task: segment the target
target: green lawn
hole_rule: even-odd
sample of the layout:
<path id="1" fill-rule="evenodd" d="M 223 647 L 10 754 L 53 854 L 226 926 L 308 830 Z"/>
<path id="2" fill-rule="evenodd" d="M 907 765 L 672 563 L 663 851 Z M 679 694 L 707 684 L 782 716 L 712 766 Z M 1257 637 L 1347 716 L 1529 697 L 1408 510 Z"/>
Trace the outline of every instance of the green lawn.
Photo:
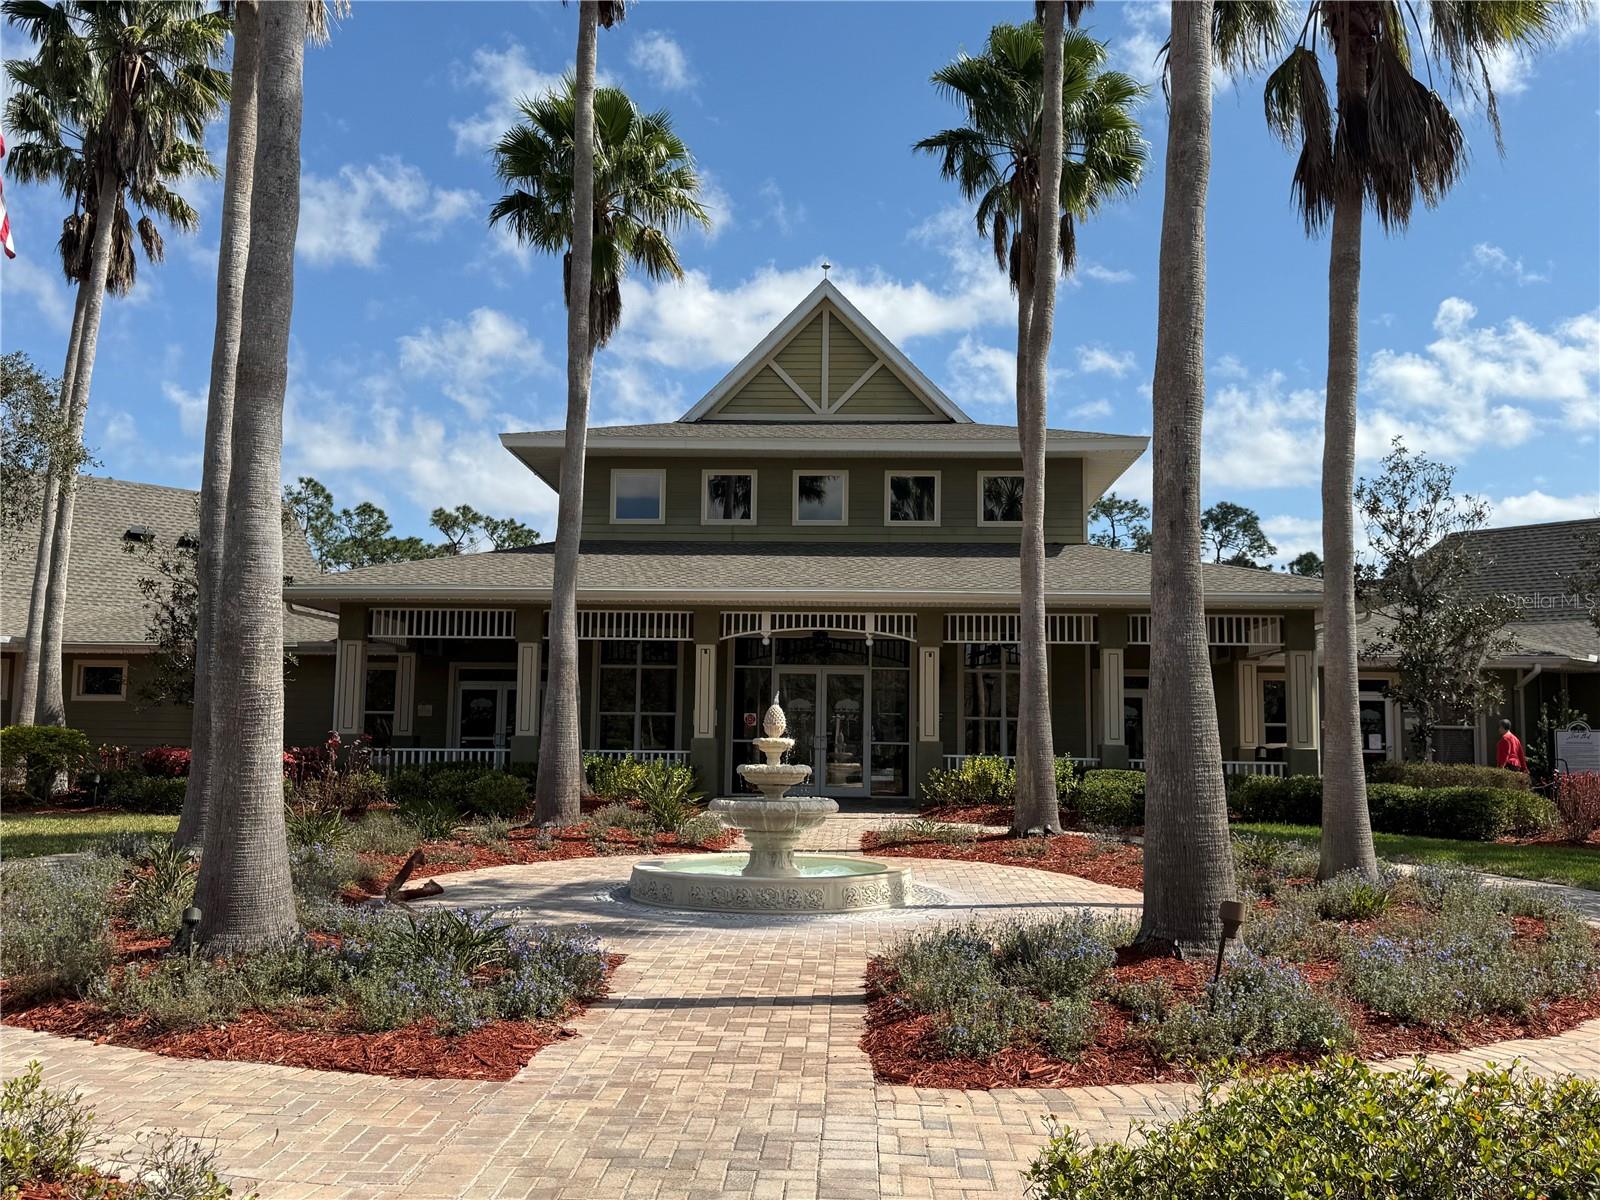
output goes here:
<path id="1" fill-rule="evenodd" d="M 1379 857 L 1399 862 L 1454 863 L 1485 872 L 1526 879 L 1562 883 L 1600 891 L 1600 849 L 1561 845 L 1523 845 L 1473 842 L 1415 836 L 1374 833 L 1376 848 Z M 1303 841 L 1316 846 L 1321 836 L 1317 826 L 1260 823 L 1231 825 L 1233 832 Z"/>
<path id="2" fill-rule="evenodd" d="M 9 859 L 87 850 L 121 832 L 151 835 L 171 835 L 176 829 L 179 818 L 175 815 L 106 812 L 82 814 L 53 814 L 45 815 L 23 812 L 0 815 L 0 858 Z"/>

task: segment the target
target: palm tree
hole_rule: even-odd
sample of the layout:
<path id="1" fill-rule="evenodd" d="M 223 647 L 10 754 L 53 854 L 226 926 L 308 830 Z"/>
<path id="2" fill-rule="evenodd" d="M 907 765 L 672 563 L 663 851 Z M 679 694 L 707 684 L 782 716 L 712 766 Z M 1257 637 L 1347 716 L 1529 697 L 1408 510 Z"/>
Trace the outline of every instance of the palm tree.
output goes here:
<path id="1" fill-rule="evenodd" d="M 40 44 L 36 84 L 50 89 L 36 93 L 38 115 L 53 112 L 58 119 L 91 118 L 79 128 L 79 147 L 86 169 L 78 176 L 85 206 L 95 217 L 90 227 L 79 224 L 66 230 L 62 249 L 73 263 L 83 262 L 81 323 L 65 398 L 69 438 L 81 441 L 105 293 L 112 278 L 114 239 L 127 194 L 153 194 L 175 157 L 188 162 L 180 145 L 203 146 L 204 126 L 227 96 L 227 74 L 210 64 L 224 42 L 227 20 L 192 0 L 118 0 L 114 2 L 6 0 L 4 14 Z M 64 725 L 61 651 L 76 479 L 56 479 L 56 498 L 41 623 L 29 631 L 39 653 L 38 720 Z"/>
<path id="2" fill-rule="evenodd" d="M 535 794 L 539 821 L 576 821 L 582 781 L 577 679 L 576 588 L 590 382 L 594 351 L 612 336 L 621 320 L 621 282 L 630 264 L 654 279 L 680 278 L 683 272 L 668 233 L 691 221 L 706 227 L 710 221 L 698 198 L 699 180 L 691 156 L 664 112 L 642 113 L 619 88 L 594 89 L 596 28 L 620 18 L 617 6 L 584 1 L 581 5 L 576 75 L 563 90 L 521 103 L 522 120 L 508 130 L 495 149 L 497 173 L 513 189 L 494 203 L 489 221 L 505 221 L 520 240 L 563 257 L 565 296 L 568 308 L 568 399 L 549 628 L 549 668 Z"/>
<path id="3" fill-rule="evenodd" d="M 247 262 L 241 304 L 243 326 L 252 332 L 238 346 L 231 440 L 231 461 L 222 544 L 221 585 L 229 599 L 228 620 L 215 627 L 217 663 L 225 667 L 230 684 L 212 697 L 216 727 L 229 731 L 229 750 L 213 763 L 217 809 L 207 821 L 196 897 L 203 914 L 198 936 L 211 951 L 225 952 L 256 947 L 290 936 L 296 923 L 283 816 L 282 525 L 280 486 L 283 411 L 294 286 L 293 262 L 299 211 L 303 58 L 309 17 L 305 3 L 262 5 L 256 82 L 257 128 L 251 188 Z"/>
<path id="4" fill-rule="evenodd" d="M 73 203 L 58 242 L 63 273 L 77 290 L 60 393 L 63 412 L 68 406 L 82 342 L 96 215 L 96 157 L 90 142 L 104 118 L 103 92 L 94 83 L 95 64 L 70 25 L 60 25 L 61 13 L 51 13 L 57 33 L 43 42 L 34 58 L 9 60 L 5 67 L 15 89 L 5 107 L 5 123 L 12 135 L 6 167 L 17 182 L 54 184 Z M 114 296 L 126 295 L 136 282 L 135 234 L 148 260 L 159 264 L 165 253 L 157 218 L 185 233 L 194 229 L 199 217 L 185 199 L 168 188 L 166 180 L 214 173 L 203 146 L 184 137 L 181 131 L 162 148 L 163 161 L 153 176 L 131 179 L 126 194 L 119 196 L 113 227 L 111 256 L 105 287 Z M 45 624 L 46 596 L 55 540 L 57 503 L 62 478 L 74 478 L 78 463 L 53 463 L 47 470 L 27 624 L 30 635 L 24 647 L 16 722 L 31 725 L 37 716 L 43 648 L 38 634 Z M 13 23 L 25 25 L 30 16 L 24 5 L 7 5 L 6 14 Z M 141 213 L 136 224 L 129 215 L 129 200 Z"/>
<path id="5" fill-rule="evenodd" d="M 939 156 L 942 176 L 956 181 L 966 199 L 975 203 L 977 231 L 991 241 L 998 266 L 1007 273 L 1018 300 L 1017 376 L 1018 420 L 1024 473 L 1025 511 L 1022 534 L 1021 685 L 1015 830 L 1060 829 L 1055 790 L 1043 607 L 1043 453 L 1046 416 L 1045 365 L 1031 360 L 1041 343 L 1029 335 L 1041 303 L 1048 302 L 1053 322 L 1054 272 L 1050 272 L 1048 301 L 1036 283 L 1043 224 L 1052 226 L 1048 240 L 1063 269 L 1071 270 L 1076 258 L 1076 226 L 1112 198 L 1133 192 L 1142 172 L 1146 152 L 1133 111 L 1146 90 L 1125 73 L 1104 70 L 1105 46 L 1075 29 L 1063 34 L 1061 79 L 1062 152 L 1044 162 L 1046 38 L 1038 23 L 994 26 L 981 56 L 963 55 L 933 75 L 933 84 L 966 108 L 966 124 L 919 140 L 914 149 Z M 1045 221 L 1039 206 L 1047 176 L 1059 171 L 1058 203 L 1042 211 L 1056 215 Z M 1048 325 L 1041 345 L 1048 350 Z"/>
<path id="6" fill-rule="evenodd" d="M 1504 150 L 1488 63 L 1502 50 L 1522 51 L 1546 41 L 1584 9 L 1547 0 L 1436 0 L 1427 4 L 1428 32 L 1424 37 L 1411 6 L 1393 0 L 1313 1 L 1294 47 L 1266 83 L 1265 104 L 1268 126 L 1290 144 L 1300 146 L 1291 192 L 1310 235 L 1331 226 L 1329 274 L 1329 344 L 1322 476 L 1324 617 L 1323 686 L 1323 807 L 1320 873 L 1324 878 L 1349 869 L 1377 877 L 1361 751 L 1357 666 L 1353 497 L 1359 356 L 1358 325 L 1363 213 L 1369 203 L 1387 230 L 1405 229 L 1417 200 L 1434 207 L 1464 171 L 1466 151 L 1461 128 L 1442 96 L 1412 72 L 1419 58 L 1457 93 L 1484 102 L 1498 147 Z M 1336 101 L 1331 106 L 1321 63 L 1322 54 L 1333 57 Z"/>

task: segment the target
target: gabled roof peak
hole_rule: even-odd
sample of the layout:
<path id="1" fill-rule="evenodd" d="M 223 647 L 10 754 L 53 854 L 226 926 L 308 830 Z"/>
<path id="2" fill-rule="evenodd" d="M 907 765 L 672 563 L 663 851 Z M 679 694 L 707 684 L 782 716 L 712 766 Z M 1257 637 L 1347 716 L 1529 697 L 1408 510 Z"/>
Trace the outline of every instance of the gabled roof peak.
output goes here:
<path id="1" fill-rule="evenodd" d="M 969 423 L 971 419 L 846 298 L 832 280 L 824 278 L 680 420 L 686 423 L 720 419 L 853 421 L 888 419 Z M 838 325 L 836 350 L 830 360 L 830 335 Z"/>

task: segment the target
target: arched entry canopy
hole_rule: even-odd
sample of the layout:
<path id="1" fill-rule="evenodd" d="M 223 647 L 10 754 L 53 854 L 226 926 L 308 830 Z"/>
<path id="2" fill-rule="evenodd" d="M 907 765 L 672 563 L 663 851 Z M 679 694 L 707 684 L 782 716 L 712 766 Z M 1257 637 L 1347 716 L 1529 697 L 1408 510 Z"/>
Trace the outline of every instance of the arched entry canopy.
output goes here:
<path id="1" fill-rule="evenodd" d="M 917 615 L 913 613 L 818 612 L 806 611 L 732 611 L 722 613 L 720 640 L 744 637 L 759 637 L 766 641 L 776 634 L 795 632 L 819 632 L 863 635 L 869 642 L 878 636 L 914 642 L 917 638 Z"/>

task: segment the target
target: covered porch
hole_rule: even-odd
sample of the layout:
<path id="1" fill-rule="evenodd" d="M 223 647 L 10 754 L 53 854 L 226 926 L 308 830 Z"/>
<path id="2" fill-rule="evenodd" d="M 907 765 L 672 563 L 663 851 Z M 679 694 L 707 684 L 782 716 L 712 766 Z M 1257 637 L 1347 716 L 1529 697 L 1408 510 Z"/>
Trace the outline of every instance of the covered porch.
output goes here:
<path id="1" fill-rule="evenodd" d="M 689 762 L 711 794 L 743 790 L 735 767 L 757 757 L 750 743 L 771 696 L 781 694 L 797 744 L 790 758 L 813 766 L 813 789 L 842 798 L 913 798 L 929 773 L 973 755 L 1013 755 L 1019 699 L 1018 616 L 1012 611 L 923 607 L 895 609 L 580 608 L 580 724 L 585 755 Z M 367 734 L 383 770 L 460 760 L 502 767 L 536 760 L 546 672 L 547 607 L 538 604 L 393 606 L 344 602 L 341 606 L 334 678 L 335 729 L 346 739 Z M 1215 613 L 1207 619 L 1225 770 L 1238 775 L 1316 772 L 1318 736 L 1314 625 L 1311 611 Z M 1057 751 L 1086 767 L 1142 767 L 1147 736 L 1145 708 L 1149 674 L 1149 614 L 1123 609 L 1048 613 L 1051 716 Z"/>

